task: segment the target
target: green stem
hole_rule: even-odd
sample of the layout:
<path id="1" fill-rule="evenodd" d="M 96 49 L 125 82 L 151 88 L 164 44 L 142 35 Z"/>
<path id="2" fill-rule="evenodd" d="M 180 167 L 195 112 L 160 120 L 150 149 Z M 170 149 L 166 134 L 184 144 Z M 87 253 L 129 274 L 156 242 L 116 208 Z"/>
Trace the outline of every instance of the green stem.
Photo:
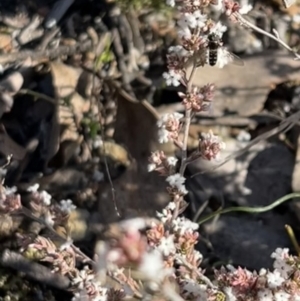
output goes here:
<path id="1" fill-rule="evenodd" d="M 291 193 L 280 198 L 271 204 L 267 206 L 261 207 L 231 207 L 219 210 L 216 211 L 204 217 L 198 221 L 199 226 L 200 225 L 213 218 L 218 215 L 219 215 L 232 212 L 236 212 L 255 213 L 261 213 L 269 211 L 273 209 L 283 203 L 293 198 L 300 198 L 300 193 Z"/>
<path id="2" fill-rule="evenodd" d="M 285 228 L 292 243 L 298 255 L 299 258 L 300 255 L 300 248 L 294 233 L 293 229 L 289 225 L 285 225 Z"/>

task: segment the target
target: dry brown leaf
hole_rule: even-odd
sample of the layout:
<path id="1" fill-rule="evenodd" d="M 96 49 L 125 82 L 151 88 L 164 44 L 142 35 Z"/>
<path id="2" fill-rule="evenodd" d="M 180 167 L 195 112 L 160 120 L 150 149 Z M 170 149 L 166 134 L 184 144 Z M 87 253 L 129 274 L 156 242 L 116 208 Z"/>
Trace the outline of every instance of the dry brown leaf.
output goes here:
<path id="1" fill-rule="evenodd" d="M 153 107 L 145 101 L 139 102 L 131 98 L 122 91 L 119 90 L 118 96 L 118 106 L 114 138 L 117 143 L 125 146 L 133 160 L 133 162 L 122 176 L 116 179 L 113 184 L 115 190 L 117 207 L 123 217 L 137 214 L 142 215 L 152 215 L 169 201 L 164 180 L 155 173 L 149 173 L 147 169 L 148 159 L 151 152 L 159 149 L 161 147 L 157 141 L 157 126 L 156 126 L 158 115 Z M 113 199 L 111 192 L 111 186 L 104 182 L 99 189 L 98 210 L 100 216 L 99 219 L 104 222 L 111 222 L 118 219 L 115 211 Z"/>
<path id="2" fill-rule="evenodd" d="M 11 50 L 12 46 L 12 36 L 9 34 L 4 33 L 0 33 L 0 50 L 1 50 L 5 53 L 9 52 Z"/>

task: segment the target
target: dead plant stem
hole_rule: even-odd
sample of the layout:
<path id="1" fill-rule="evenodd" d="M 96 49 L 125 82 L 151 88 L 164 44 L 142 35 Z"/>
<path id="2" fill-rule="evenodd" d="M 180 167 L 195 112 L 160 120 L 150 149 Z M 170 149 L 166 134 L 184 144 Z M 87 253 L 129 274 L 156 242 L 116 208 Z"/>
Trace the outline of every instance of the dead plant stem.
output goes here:
<path id="1" fill-rule="evenodd" d="M 248 21 L 239 13 L 234 13 L 234 16 L 239 20 L 241 24 L 252 29 L 257 32 L 270 38 L 274 40 L 284 47 L 284 48 L 288 50 L 294 54 L 297 60 L 300 60 L 300 55 L 288 45 L 275 33 L 275 35 L 271 34 L 260 28 Z"/>

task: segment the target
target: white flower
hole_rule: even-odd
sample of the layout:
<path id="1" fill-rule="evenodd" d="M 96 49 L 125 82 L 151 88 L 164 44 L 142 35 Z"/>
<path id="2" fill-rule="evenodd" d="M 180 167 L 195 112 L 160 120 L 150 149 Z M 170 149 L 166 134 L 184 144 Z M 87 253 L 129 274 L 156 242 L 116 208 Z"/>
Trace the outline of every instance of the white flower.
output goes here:
<path id="1" fill-rule="evenodd" d="M 70 213 L 72 211 L 76 209 L 76 207 L 73 203 L 72 200 L 68 199 L 69 200 L 61 200 L 60 202 L 60 206 L 59 206 L 61 210 L 62 211 L 66 213 Z"/>
<path id="2" fill-rule="evenodd" d="M 135 231 L 141 230 L 147 227 L 147 223 L 145 219 L 141 217 L 139 217 L 135 218 L 125 219 L 119 223 L 120 227 L 128 232 L 132 230 Z"/>
<path id="3" fill-rule="evenodd" d="M 195 250 L 193 250 L 193 255 L 196 260 L 198 260 L 202 261 L 203 257 L 203 256 L 199 251 Z"/>
<path id="4" fill-rule="evenodd" d="M 167 161 L 170 167 L 171 166 L 175 166 L 178 160 L 177 158 L 173 157 L 169 157 L 168 156 Z"/>
<path id="5" fill-rule="evenodd" d="M 5 187 L 5 195 L 8 196 L 13 194 L 16 193 L 17 189 L 18 188 L 14 186 L 12 187 Z"/>
<path id="6" fill-rule="evenodd" d="M 176 206 L 175 202 L 170 202 L 166 207 L 166 209 L 168 209 L 172 211 L 175 210 Z"/>
<path id="7" fill-rule="evenodd" d="M 266 276 L 267 272 L 268 271 L 264 268 L 261 268 L 259 272 L 259 275 L 262 276 Z"/>
<path id="8" fill-rule="evenodd" d="M 178 86 L 180 85 L 180 81 L 182 77 L 181 74 L 172 69 L 168 71 L 170 72 L 165 72 L 163 73 L 163 77 L 165 80 L 167 85 L 170 86 Z"/>
<path id="9" fill-rule="evenodd" d="M 275 260 L 280 259 L 284 259 L 289 257 L 289 249 L 287 248 L 278 248 L 271 254 L 271 258 L 274 258 Z"/>
<path id="10" fill-rule="evenodd" d="M 40 196 L 44 204 L 44 205 L 49 206 L 51 203 L 52 196 L 47 192 L 44 190 L 40 192 Z"/>
<path id="11" fill-rule="evenodd" d="M 223 0 L 217 0 L 216 3 L 212 4 L 214 3 L 211 3 L 211 6 L 214 11 L 224 11 L 224 9 Z"/>
<path id="12" fill-rule="evenodd" d="M 183 177 L 178 173 L 173 175 L 172 175 L 166 178 L 166 180 L 169 184 L 171 186 L 178 189 L 182 194 L 187 194 L 188 192 L 185 187 L 184 184 L 186 179 Z"/>
<path id="13" fill-rule="evenodd" d="M 159 219 L 164 223 L 172 218 L 172 213 L 175 209 L 176 208 L 176 204 L 174 202 L 170 202 L 162 211 L 162 213 L 158 212 L 156 214 Z"/>
<path id="14" fill-rule="evenodd" d="M 27 190 L 29 192 L 33 192 L 31 193 L 37 192 L 40 186 L 37 182 L 36 184 L 33 185 L 28 187 Z"/>
<path id="15" fill-rule="evenodd" d="M 170 275 L 172 271 L 174 270 L 165 268 L 163 260 L 162 255 L 158 250 L 155 250 L 144 254 L 140 265 L 138 269 L 145 278 L 152 281 L 157 282 L 161 282 L 166 276 Z"/>
<path id="16" fill-rule="evenodd" d="M 288 248 L 280 249 L 282 248 L 278 248 L 271 254 L 271 258 L 274 258 L 275 260 L 273 264 L 274 269 L 278 271 L 283 278 L 287 279 L 293 271 L 293 267 L 286 262 L 287 259 L 289 259 L 289 250 Z"/>
<path id="17" fill-rule="evenodd" d="M 250 4 L 246 4 L 248 5 L 244 5 L 239 9 L 239 13 L 242 15 L 248 14 L 253 8 L 254 7 Z"/>
<path id="18" fill-rule="evenodd" d="M 227 28 L 227 27 L 220 22 L 217 22 L 212 28 L 211 27 L 210 34 L 214 34 L 216 35 L 220 38 L 222 37 L 224 32 L 226 32 Z"/>
<path id="19" fill-rule="evenodd" d="M 49 211 L 47 211 L 44 215 L 44 221 L 46 224 L 47 225 L 51 227 L 55 224 L 54 223 L 53 217 Z"/>
<path id="20" fill-rule="evenodd" d="M 162 237 L 159 244 L 157 248 L 161 251 L 164 256 L 170 256 L 168 255 L 173 254 L 177 251 L 176 250 L 174 242 L 174 238 L 173 235 L 171 235 L 167 237 Z"/>
<path id="21" fill-rule="evenodd" d="M 279 291 L 274 294 L 275 300 L 276 301 L 288 301 L 291 296 L 291 295 L 281 290 L 282 291 Z"/>
<path id="22" fill-rule="evenodd" d="M 175 0 L 166 0 L 166 4 L 169 6 L 174 7 L 175 5 Z"/>
<path id="23" fill-rule="evenodd" d="M 226 296 L 226 301 L 235 301 L 237 299 L 235 295 L 234 294 L 232 287 L 225 287 L 223 290 Z"/>
<path id="24" fill-rule="evenodd" d="M 190 29 L 191 28 L 185 27 L 187 28 L 182 28 L 178 30 L 178 34 L 179 38 L 187 40 L 191 39 L 192 35 L 192 33 Z"/>
<path id="25" fill-rule="evenodd" d="M 262 289 L 260 290 L 259 290 L 257 294 L 258 300 L 259 301 L 273 301 L 273 295 L 271 290 L 267 289 Z"/>
<path id="26" fill-rule="evenodd" d="M 178 173 L 175 174 L 170 176 L 166 179 L 166 180 L 170 185 L 176 187 L 181 185 L 184 184 L 186 179 Z"/>
<path id="27" fill-rule="evenodd" d="M 161 214 L 161 212 L 156 212 L 156 216 L 160 219 L 162 223 L 165 223 L 172 218 L 172 214 L 168 213 L 167 210 L 163 209 Z"/>
<path id="28" fill-rule="evenodd" d="M 192 5 L 196 7 L 196 6 L 200 6 L 201 3 L 200 0 L 193 0 L 192 3 Z"/>
<path id="29" fill-rule="evenodd" d="M 178 24 L 182 29 L 189 28 L 193 28 L 191 29 L 197 28 L 201 28 L 205 26 L 205 23 L 207 19 L 207 17 L 206 15 L 202 15 L 200 10 L 198 10 L 192 13 L 185 13 L 181 14 L 181 18 L 178 22 Z"/>
<path id="30" fill-rule="evenodd" d="M 276 270 L 272 273 L 273 272 L 268 272 L 266 276 L 267 278 L 268 286 L 272 289 L 279 287 L 285 280 L 285 279 L 281 277 L 280 273 Z"/>
<path id="31" fill-rule="evenodd" d="M 76 286 L 80 289 L 83 289 L 84 287 L 84 282 L 90 282 L 95 279 L 95 274 L 93 273 L 91 273 L 91 271 L 88 266 L 83 266 L 85 267 L 78 272 L 80 273 L 76 275 L 72 280 L 72 284 Z"/>
<path id="32" fill-rule="evenodd" d="M 147 168 L 148 172 L 151 172 L 155 170 L 156 168 L 156 164 L 152 163 L 150 164 L 148 164 Z"/>
<path id="33" fill-rule="evenodd" d="M 275 270 L 278 271 L 283 278 L 287 279 L 293 271 L 294 270 L 293 267 L 288 264 L 283 260 L 276 260 L 273 264 Z"/>
<path id="34" fill-rule="evenodd" d="M 192 233 L 199 228 L 199 225 L 183 217 L 180 217 L 174 220 L 172 225 L 174 230 L 175 231 L 179 233 L 179 235 L 183 235 L 185 233 Z"/>
<path id="35" fill-rule="evenodd" d="M 162 128 L 158 130 L 158 139 L 159 143 L 167 143 L 169 140 L 169 131 L 168 131 L 164 128 Z"/>
<path id="36" fill-rule="evenodd" d="M 93 139 L 92 146 L 94 149 L 98 149 L 99 147 L 103 146 L 103 139 L 99 136 L 98 135 Z"/>
<path id="37" fill-rule="evenodd" d="M 194 280 L 190 279 L 186 279 L 183 283 L 183 295 L 185 299 L 189 299 L 202 300 L 207 300 L 207 294 L 206 289 L 207 289 L 206 285 L 202 284 L 200 284 Z"/>
<path id="38" fill-rule="evenodd" d="M 60 246 L 59 250 L 62 251 L 67 249 L 70 248 L 73 243 L 73 240 L 69 238 L 70 239 L 68 239 Z"/>
<path id="39" fill-rule="evenodd" d="M 179 57 L 188 57 L 190 54 L 190 52 L 186 50 L 183 46 L 179 45 L 175 46 L 170 46 L 168 50 L 169 53 L 174 53 Z"/>

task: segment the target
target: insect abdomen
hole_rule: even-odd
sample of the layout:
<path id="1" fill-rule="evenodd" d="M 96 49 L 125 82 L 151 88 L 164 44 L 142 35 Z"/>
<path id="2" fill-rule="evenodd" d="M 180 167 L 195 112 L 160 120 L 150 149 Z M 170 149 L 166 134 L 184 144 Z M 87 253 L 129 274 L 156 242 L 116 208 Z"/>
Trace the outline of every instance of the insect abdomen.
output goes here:
<path id="1" fill-rule="evenodd" d="M 209 65 L 212 66 L 216 65 L 218 58 L 218 51 L 217 49 L 215 50 L 209 50 Z"/>

